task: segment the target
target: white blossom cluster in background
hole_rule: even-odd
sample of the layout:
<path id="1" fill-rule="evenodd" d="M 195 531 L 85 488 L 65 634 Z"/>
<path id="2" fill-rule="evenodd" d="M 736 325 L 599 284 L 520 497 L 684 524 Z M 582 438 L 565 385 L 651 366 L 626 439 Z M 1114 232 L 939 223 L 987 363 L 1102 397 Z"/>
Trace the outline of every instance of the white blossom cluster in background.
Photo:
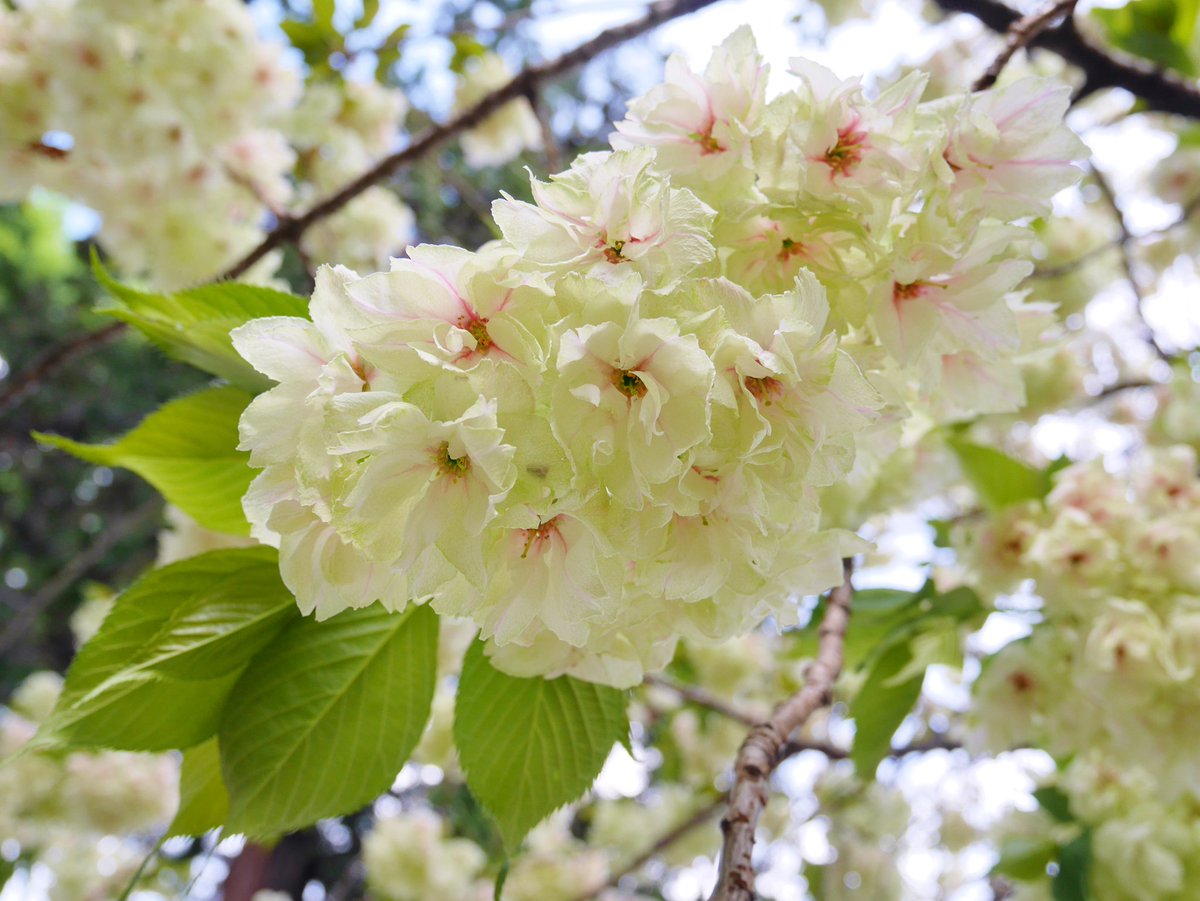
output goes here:
<path id="1" fill-rule="evenodd" d="M 1149 448 L 1136 455 L 1126 476 L 1109 474 L 1099 460 L 1063 469 L 1044 505 L 1031 503 L 1008 508 L 975 530 L 965 555 L 976 584 L 991 596 L 1014 590 L 1022 580 L 1032 578 L 1044 619 L 1027 638 L 1006 646 L 986 662 L 973 691 L 974 744 L 990 752 L 1031 744 L 1068 763 L 1054 783 L 1068 796 L 1072 815 L 1093 829 L 1095 875 L 1093 880 L 1102 901 L 1187 898 L 1187 889 L 1200 883 L 1199 783 L 1194 752 L 1200 738 L 1200 489 L 1195 451 L 1188 446 Z M 1055 825 L 1045 816 L 1039 828 L 1049 834 Z M 1037 832 L 1033 819 L 1021 828 Z"/>
<path id="2" fill-rule="evenodd" d="M 246 5 L 236 0 L 57 0 L 0 7 L 0 200 L 19 200 L 37 185 L 94 208 L 104 220 L 100 240 L 126 276 L 145 276 L 157 287 L 171 289 L 210 279 L 246 254 L 263 238 L 270 214 L 292 213 L 336 189 L 396 147 L 406 104 L 401 92 L 369 82 L 312 80 L 305 86 L 295 66 L 286 61 L 283 44 L 262 38 Z M 381 267 L 414 238 L 413 213 L 388 190 L 374 187 L 305 236 L 304 248 L 315 261 L 335 260 L 367 270 Z M 275 253 L 253 273 L 268 278 L 280 259 Z"/>
<path id="3" fill-rule="evenodd" d="M 499 199 L 493 211 L 503 238 L 477 251 L 421 245 L 386 272 L 362 278 L 342 267 L 322 269 L 311 305 L 312 322 L 281 317 L 254 321 L 233 333 L 238 352 L 280 385 L 255 400 L 242 418 L 242 445 L 261 472 L 244 501 L 257 538 L 280 546 L 283 577 L 305 610 L 322 617 L 379 600 L 395 610 L 426 596 L 438 612 L 477 622 L 497 664 L 513 674 L 562 673 L 624 687 L 667 662 L 679 637 L 726 639 L 771 616 L 795 622 L 794 594 L 821 591 L 841 580 L 840 559 L 861 546 L 850 534 L 821 528 L 817 491 L 847 478 L 862 446 L 884 459 L 914 410 L 933 418 L 1014 409 L 1021 404 L 1019 301 L 1011 292 L 1032 267 L 1020 257 L 1029 232 L 1012 221 L 1047 212 L 1049 196 L 1077 179 L 1081 145 L 1062 124 L 1067 88 L 1033 78 L 997 91 L 918 104 L 923 80 L 912 75 L 871 99 L 859 83 L 797 59 L 797 88 L 767 102 L 766 70 L 746 28 L 723 43 L 702 76 L 671 60 L 666 82 L 632 103 L 609 152 L 582 154 L 567 171 L 533 184 L 534 203 Z"/>
<path id="4" fill-rule="evenodd" d="M 0 758 L 7 761 L 0 769 L 0 852 L 7 858 L 18 851 L 32 867 L 38 880 L 47 883 L 49 901 L 101 901 L 118 896 L 131 879 L 148 850 L 175 812 L 177 801 L 178 765 L 175 756 L 106 751 L 58 756 L 32 753 L 14 757 L 33 737 L 39 725 L 50 714 L 62 685 L 62 677 L 52 672 L 38 672 L 28 676 L 9 701 L 9 709 L 0 708 Z"/>

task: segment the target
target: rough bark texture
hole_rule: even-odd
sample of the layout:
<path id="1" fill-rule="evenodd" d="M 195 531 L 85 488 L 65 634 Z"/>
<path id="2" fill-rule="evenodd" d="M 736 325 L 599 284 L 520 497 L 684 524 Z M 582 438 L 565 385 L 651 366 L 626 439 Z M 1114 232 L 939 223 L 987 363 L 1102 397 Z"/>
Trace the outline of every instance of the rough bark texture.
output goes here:
<path id="1" fill-rule="evenodd" d="M 1029 46 L 1051 50 L 1082 70 L 1086 78 L 1085 92 L 1090 93 L 1103 88 L 1117 87 L 1125 89 L 1143 99 L 1149 109 L 1200 119 L 1200 87 L 1180 76 L 1156 68 L 1135 58 L 1094 46 L 1068 21 L 1062 28 L 1044 31 L 1029 42 Z M 1021 14 L 999 0 L 935 0 L 944 11 L 970 14 L 992 30 L 1004 34 L 1022 18 Z"/>
<path id="2" fill-rule="evenodd" d="M 809 669 L 805 686 L 777 707 L 768 721 L 752 728 L 740 749 L 735 764 L 735 783 L 730 792 L 727 812 L 721 823 L 723 842 L 718 879 L 710 901 L 753 901 L 755 880 L 752 858 L 757 822 L 767 803 L 770 775 L 787 754 L 791 733 L 801 726 L 815 711 L 829 703 L 833 685 L 843 666 L 845 633 L 848 625 L 853 591 L 851 583 L 852 565 L 847 559 L 844 564 L 844 582 L 830 593 L 825 614 L 819 629 L 819 647 L 817 657 Z"/>

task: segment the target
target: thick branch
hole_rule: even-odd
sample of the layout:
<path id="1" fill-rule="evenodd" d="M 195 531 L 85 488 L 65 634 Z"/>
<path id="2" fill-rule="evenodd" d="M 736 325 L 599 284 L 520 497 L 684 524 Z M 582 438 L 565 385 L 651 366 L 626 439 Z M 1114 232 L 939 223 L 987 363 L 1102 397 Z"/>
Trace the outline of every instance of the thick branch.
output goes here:
<path id="1" fill-rule="evenodd" d="M 852 564 L 848 559 L 844 564 L 844 582 L 830 593 L 827 608 L 819 629 L 819 647 L 817 657 L 809 669 L 805 686 L 777 707 L 767 722 L 755 726 L 744 741 L 735 763 L 735 782 L 730 792 L 727 812 L 721 824 L 724 837 L 718 880 L 710 901 L 753 901 L 755 876 L 751 859 L 757 822 L 767 803 L 768 780 L 788 749 L 790 736 L 819 708 L 829 703 L 834 683 L 843 666 L 845 633 L 848 626 L 853 590 L 851 582 Z"/>
<path id="2" fill-rule="evenodd" d="M 1105 88 L 1123 88 L 1142 98 L 1150 109 L 1200 119 L 1200 88 L 1181 77 L 1152 67 L 1131 57 L 1117 56 L 1088 42 L 1069 21 L 1061 28 L 1044 31 L 1029 42 L 1029 46 L 1051 50 L 1082 70 L 1087 78 L 1087 92 Z M 994 31 L 1004 34 L 1021 18 L 1021 14 L 999 0 L 935 0 L 943 10 L 970 14 Z"/>
<path id="3" fill-rule="evenodd" d="M 1048 28 L 1057 19 L 1063 16 L 1071 17 L 1078 0 L 1055 0 L 1044 9 L 1021 18 L 1013 22 L 1006 31 L 1004 47 L 986 71 L 972 86 L 972 91 L 982 91 L 993 86 L 1004 68 L 1018 50 L 1029 45 L 1031 41 Z"/>
<path id="4" fill-rule="evenodd" d="M 526 68 L 506 84 L 488 94 L 473 106 L 447 121 L 430 129 L 411 145 L 386 157 L 340 189 L 297 216 L 281 218 L 278 223 L 253 250 L 218 276 L 217 280 L 238 278 L 274 249 L 289 244 L 296 244 L 310 226 L 335 213 L 368 188 L 387 180 L 404 167 L 420 159 L 453 137 L 478 125 L 511 100 L 536 94 L 543 83 L 585 64 L 603 52 L 634 38 L 669 20 L 689 14 L 712 4 L 717 0 L 669 0 L 651 5 L 643 16 L 631 22 L 609 29 L 553 60 Z M 12 406 L 58 369 L 123 332 L 127 325 L 118 321 L 97 332 L 70 340 L 49 350 L 27 370 L 13 377 L 0 391 L 0 414 Z"/>

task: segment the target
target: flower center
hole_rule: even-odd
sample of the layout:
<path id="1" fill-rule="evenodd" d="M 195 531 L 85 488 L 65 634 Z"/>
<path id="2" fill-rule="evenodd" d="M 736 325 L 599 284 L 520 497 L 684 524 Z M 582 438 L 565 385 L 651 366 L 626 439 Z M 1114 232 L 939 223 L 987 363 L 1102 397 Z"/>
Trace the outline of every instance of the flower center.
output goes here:
<path id="1" fill-rule="evenodd" d="M 453 481 L 457 481 L 463 478 L 471 468 L 470 458 L 466 456 L 455 458 L 450 455 L 449 442 L 443 442 L 433 453 L 439 474 L 449 477 Z"/>
<path id="2" fill-rule="evenodd" d="M 928 283 L 917 280 L 911 283 L 903 284 L 896 282 L 893 286 L 893 302 L 897 303 L 913 299 L 922 296 L 926 287 L 928 287 Z"/>
<path id="3" fill-rule="evenodd" d="M 525 534 L 525 541 L 521 559 L 525 559 L 532 548 L 537 554 L 558 530 L 557 525 L 558 516 L 555 516 L 533 529 L 523 530 Z"/>
<path id="4" fill-rule="evenodd" d="M 612 264 L 617 264 L 629 261 L 623 255 L 622 251 L 626 243 L 624 240 L 618 240 L 605 247 L 603 252 L 606 260 Z"/>
<path id="5" fill-rule="evenodd" d="M 825 161 L 836 174 L 846 176 L 862 161 L 864 149 L 868 136 L 866 132 L 857 129 L 858 119 L 837 131 L 838 139 L 834 146 L 830 147 L 825 154 Z"/>
<path id="6" fill-rule="evenodd" d="M 622 370 L 614 368 L 612 372 L 612 383 L 617 390 L 628 398 L 642 397 L 646 394 L 648 389 L 637 374 L 629 370 Z"/>
<path id="7" fill-rule="evenodd" d="M 784 386 L 778 379 L 771 377 L 748 377 L 743 380 L 746 388 L 756 399 L 760 404 L 769 405 L 775 400 L 782 398 L 784 391 Z"/>
<path id="8" fill-rule="evenodd" d="M 476 343 L 476 351 L 481 354 L 486 354 L 494 345 L 487 328 L 488 319 L 476 316 L 468 318 L 464 316 L 457 323 L 458 327 L 468 332 L 474 339 Z"/>
<path id="9" fill-rule="evenodd" d="M 701 155 L 705 156 L 724 152 L 726 148 L 722 147 L 712 134 L 712 127 L 711 124 L 706 132 L 693 132 L 688 135 L 689 139 L 698 144 L 701 150 Z"/>
<path id="10" fill-rule="evenodd" d="M 805 246 L 800 242 L 786 237 L 782 239 L 780 252 L 777 255 L 777 259 L 781 262 L 787 262 L 790 258 L 801 255 L 805 252 Z"/>

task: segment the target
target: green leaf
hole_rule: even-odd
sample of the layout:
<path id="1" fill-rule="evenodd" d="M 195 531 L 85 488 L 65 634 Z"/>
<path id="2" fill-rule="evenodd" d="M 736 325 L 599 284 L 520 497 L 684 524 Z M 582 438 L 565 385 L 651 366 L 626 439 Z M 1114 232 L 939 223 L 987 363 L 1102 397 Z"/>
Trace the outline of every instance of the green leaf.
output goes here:
<path id="1" fill-rule="evenodd" d="M 517 678 L 500 672 L 490 664 L 479 641 L 466 652 L 455 710 L 454 737 L 469 788 L 496 821 L 510 855 L 515 852 L 526 833 L 552 811 L 579 798 L 591 785 L 615 744 L 628 730 L 625 692 L 564 676 L 555 679 Z"/>
<path id="2" fill-rule="evenodd" d="M 398 60 L 401 52 L 401 46 L 411 26 L 410 24 L 406 23 L 398 26 L 389 33 L 383 40 L 376 51 L 377 61 L 377 77 L 383 80 L 387 73 Z"/>
<path id="3" fill-rule="evenodd" d="M 54 435 L 34 433 L 34 438 L 94 464 L 130 469 L 142 477 L 173 503 L 206 528 L 229 534 L 248 535 L 249 529 L 240 501 L 256 473 L 248 465 L 249 454 L 237 450 L 239 417 L 252 398 L 248 393 L 231 387 L 205 389 L 170 402 L 145 418 L 136 428 L 111 445 L 85 444 Z"/>
<path id="4" fill-rule="evenodd" d="M 286 19 L 279 25 L 294 48 L 300 51 L 308 65 L 315 67 L 326 62 L 329 54 L 328 34 L 315 23 L 311 22 Z"/>
<path id="5" fill-rule="evenodd" d="M 1099 25 L 1107 41 L 1119 49 L 1151 61 L 1159 66 L 1173 69 L 1193 77 L 1198 71 L 1197 61 L 1190 46 L 1195 33 L 1198 8 L 1196 0 L 1132 0 L 1123 6 L 1111 9 L 1094 9 L 1090 14 Z"/>
<path id="6" fill-rule="evenodd" d="M 913 659 L 911 650 L 907 642 L 895 642 L 886 648 L 874 662 L 864 683 L 850 705 L 849 714 L 855 721 L 855 736 L 851 758 L 861 779 L 872 779 L 880 762 L 887 756 L 891 748 L 891 739 L 918 699 L 923 681 L 923 673 L 893 684 L 893 677 L 905 670 Z"/>
<path id="7" fill-rule="evenodd" d="M 270 836 L 310 825 L 319 819 L 353 812 L 386 791 L 418 742 L 428 720 L 436 679 L 438 619 L 428 606 L 413 606 L 399 615 L 376 605 L 347 611 L 327 621 L 297 620 L 251 663 L 238 682 L 222 718 L 219 732 L 224 780 L 231 798 L 227 829 L 255 836 Z"/>
<path id="8" fill-rule="evenodd" d="M 1043 472 L 992 448 L 952 438 L 948 444 L 956 453 L 964 473 L 979 495 L 984 506 L 994 511 L 1025 500 L 1037 500 L 1046 496 L 1050 489 L 1050 478 Z"/>
<path id="9" fill-rule="evenodd" d="M 996 875 L 1004 876 L 1020 881 L 1037 881 L 1046 875 L 1048 864 L 1055 859 L 1058 849 L 1055 843 L 1045 838 L 1015 836 L 1002 840 L 999 849 L 999 858 L 992 871 Z"/>
<path id="10" fill-rule="evenodd" d="M 333 18 L 336 7 L 335 0 L 312 0 L 312 11 L 314 23 L 325 32 L 333 31 Z"/>
<path id="11" fill-rule="evenodd" d="M 466 64 L 470 59 L 488 54 L 488 48 L 471 34 L 463 32 L 449 35 L 454 48 L 454 52 L 450 64 L 451 71 L 461 75 L 465 70 Z"/>
<path id="12" fill-rule="evenodd" d="M 1054 901 L 1088 901 L 1091 897 L 1089 883 L 1092 858 L 1091 834 L 1089 829 L 1059 850 L 1058 859 L 1059 872 L 1052 879 L 1051 888 Z"/>
<path id="13" fill-rule="evenodd" d="M 1057 821 L 1063 823 L 1073 822 L 1075 818 L 1070 811 L 1069 797 L 1060 789 L 1054 786 L 1048 786 L 1037 789 L 1033 793 L 1034 797 L 1045 812 Z"/>
<path id="14" fill-rule="evenodd" d="M 853 600 L 854 611 L 855 615 L 875 615 L 891 613 L 901 610 L 915 602 L 918 598 L 914 592 L 896 589 L 888 589 L 868 589 L 856 590 Z"/>
<path id="15" fill-rule="evenodd" d="M 282 630 L 289 619 L 299 618 L 294 599 L 280 581 L 276 552 L 266 547 L 215 551 L 148 572 L 118 597 L 98 633 L 82 647 L 70 668 L 57 707 L 34 741 L 36 745 L 157 751 L 195 746 L 214 734 L 230 691 L 250 660 Z"/>
<path id="16" fill-rule="evenodd" d="M 231 330 L 255 318 L 273 316 L 308 317 L 307 302 L 304 298 L 263 287 L 233 282 L 219 282 L 170 294 L 144 293 L 120 284 L 108 274 L 93 254 L 93 267 L 96 277 L 111 296 L 111 301 L 98 307 L 98 311 L 122 320 L 141 332 L 170 356 L 252 391 L 261 391 L 272 383 L 234 351 L 230 335 Z"/>
<path id="17" fill-rule="evenodd" d="M 363 0 L 361 7 L 361 11 L 355 22 L 355 28 L 360 29 L 368 27 L 374 20 L 379 10 L 380 4 L 380 0 Z"/>
<path id="18" fill-rule="evenodd" d="M 228 815 L 229 798 L 221 777 L 218 740 L 214 737 L 184 752 L 180 771 L 178 811 L 167 831 L 166 836 L 198 836 L 223 825 Z"/>

